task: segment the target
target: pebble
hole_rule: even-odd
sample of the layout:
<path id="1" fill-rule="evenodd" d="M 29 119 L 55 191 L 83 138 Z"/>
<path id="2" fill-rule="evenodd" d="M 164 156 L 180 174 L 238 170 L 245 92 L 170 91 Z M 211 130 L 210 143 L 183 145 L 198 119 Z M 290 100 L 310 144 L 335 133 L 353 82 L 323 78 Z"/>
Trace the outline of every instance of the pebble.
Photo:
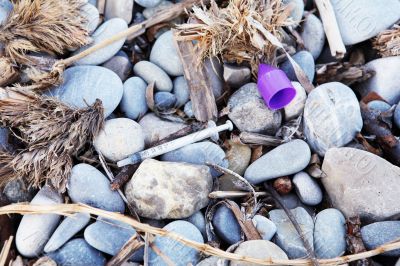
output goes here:
<path id="1" fill-rule="evenodd" d="M 154 99 L 155 105 L 158 109 L 164 111 L 174 108 L 175 105 L 177 100 L 174 94 L 167 92 L 161 91 L 163 92 L 158 92 L 154 95 Z"/>
<path id="2" fill-rule="evenodd" d="M 362 42 L 375 36 L 380 32 L 392 26 L 400 17 L 398 10 L 400 10 L 400 2 L 397 0 L 390 0 L 377 2 L 373 0 L 334 0 L 332 3 L 336 18 L 342 38 L 345 45 L 350 45 Z"/>
<path id="3" fill-rule="evenodd" d="M 250 165 L 245 172 L 244 176 L 251 184 L 257 184 L 272 179 L 297 173 L 301 171 L 309 164 L 311 157 L 311 152 L 309 147 L 306 142 L 297 139 L 279 146 L 262 156 Z"/>
<path id="4" fill-rule="evenodd" d="M 391 107 L 389 104 L 383 101 L 377 100 L 373 100 L 375 101 L 372 101 L 367 104 L 369 108 L 376 110 L 378 110 L 380 112 L 384 112 L 388 111 Z"/>
<path id="5" fill-rule="evenodd" d="M 376 248 L 382 245 L 400 239 L 400 221 L 384 221 L 382 222 L 378 222 L 367 225 L 361 228 L 361 236 L 365 246 L 366 246 L 367 250 L 371 250 Z M 391 256 L 400 257 L 400 248 L 395 250 L 383 253 L 384 256 Z"/>
<path id="6" fill-rule="evenodd" d="M 31 201 L 34 196 L 35 191 L 33 188 L 29 188 L 26 183 L 23 179 L 15 179 L 17 180 L 12 180 L 8 182 L 5 186 L 3 190 L 3 192 L 8 200 L 12 203 L 24 202 L 28 202 Z"/>
<path id="7" fill-rule="evenodd" d="M 18 252 L 25 257 L 31 258 L 39 256 L 43 251 L 45 245 L 51 235 L 56 228 L 61 218 L 58 214 L 36 214 L 34 215 L 24 215 L 19 225 L 15 238 L 15 242 Z M 29 204 L 36 205 L 51 205 L 63 203 L 63 199 L 60 194 L 59 194 L 48 186 L 43 186 Z"/>
<path id="8" fill-rule="evenodd" d="M 292 56 L 293 60 L 297 63 L 304 72 L 309 80 L 312 82 L 314 78 L 315 74 L 315 67 L 314 58 L 312 54 L 310 52 L 306 51 L 301 51 L 299 52 L 298 52 Z M 297 77 L 293 68 L 292 65 L 289 60 L 286 60 L 280 67 L 281 70 L 285 72 L 288 78 L 292 81 L 298 81 Z"/>
<path id="9" fill-rule="evenodd" d="M 159 91 L 165 91 L 169 92 L 172 91 L 173 87 L 172 81 L 165 71 L 153 63 L 148 61 L 141 61 L 137 63 L 134 66 L 133 70 L 135 74 L 144 80 L 149 84 L 153 82 L 155 83 L 155 88 Z"/>
<path id="10" fill-rule="evenodd" d="M 147 159 L 141 163 L 138 169 L 127 184 L 125 188 L 125 192 L 128 202 L 134 206 L 140 216 L 155 219 L 177 219 L 186 218 L 208 205 L 208 194 L 212 191 L 213 181 L 208 169 L 209 167 L 179 162 L 163 162 L 151 159 Z"/>
<path id="11" fill-rule="evenodd" d="M 188 117 L 189 118 L 193 118 L 194 116 L 192 105 L 192 102 L 190 101 L 186 103 L 184 107 L 184 112 Z"/>
<path id="12" fill-rule="evenodd" d="M 400 129 L 400 104 L 397 104 L 394 114 L 394 122 L 398 129 L 399 127 Z"/>
<path id="13" fill-rule="evenodd" d="M 114 162 L 127 158 L 131 154 L 144 150 L 144 134 L 142 129 L 140 125 L 136 122 L 130 119 L 126 118 L 114 118 L 106 121 L 103 128 L 93 142 L 94 147 L 103 154 L 105 158 Z"/>
<path id="14" fill-rule="evenodd" d="M 375 74 L 369 79 L 359 84 L 357 88 L 363 98 L 365 96 L 370 92 L 374 92 L 378 94 L 387 102 L 391 105 L 396 104 L 400 101 L 400 91 L 399 93 L 400 76 L 397 71 L 400 67 L 400 56 L 392 56 L 394 57 L 389 57 L 377 59 L 369 62 L 365 65 L 365 70 L 369 71 L 373 71 Z"/>
<path id="15" fill-rule="evenodd" d="M 216 256 L 211 256 L 209 257 L 204 259 L 197 264 L 195 265 L 198 266 L 214 266 L 219 265 L 221 264 L 217 264 L 223 261 L 223 259 Z"/>
<path id="16" fill-rule="evenodd" d="M 318 205 L 322 201 L 323 195 L 322 191 L 318 184 L 316 180 L 311 177 L 305 172 L 298 172 L 293 178 L 293 183 L 297 194 L 300 199 L 304 204 L 312 206 Z"/>
<path id="17" fill-rule="evenodd" d="M 104 266 L 106 263 L 106 258 L 98 251 L 90 246 L 85 240 L 81 238 L 77 238 L 70 241 L 62 247 L 56 251 L 48 254 L 47 255 L 55 261 L 57 262 L 57 265 L 79 265 Z"/>
<path id="18" fill-rule="evenodd" d="M 163 0 L 135 0 L 135 4 L 136 3 L 142 6 L 143 7 L 147 8 L 151 7 L 155 7 L 159 5 L 162 1 Z"/>
<path id="19" fill-rule="evenodd" d="M 306 17 L 303 25 L 302 31 L 300 35 L 304 42 L 304 46 L 312 55 L 314 59 L 318 58 L 322 51 L 325 43 L 325 33 L 322 22 L 318 17 L 311 13 L 309 13 L 304 17 Z"/>
<path id="20" fill-rule="evenodd" d="M 5 0 L 0 2 L 0 24 L 3 24 L 7 19 L 9 15 L 13 8 L 13 6 L 11 2 L 7 0 Z"/>
<path id="21" fill-rule="evenodd" d="M 400 207 L 400 202 L 398 199 L 398 193 L 400 190 L 399 175 L 400 177 L 400 168 L 393 165 L 384 159 L 369 152 L 351 148 L 332 148 L 326 153 L 321 170 L 327 175 L 321 179 L 334 207 L 342 211 L 346 217 L 352 217 L 358 215 L 364 220 L 369 221 L 374 221 L 383 220 L 399 213 Z"/>
<path id="22" fill-rule="evenodd" d="M 86 213 L 78 213 L 71 216 L 66 217 L 60 224 L 54 232 L 44 248 L 44 252 L 49 253 L 57 250 L 68 241 L 88 224 L 90 220 L 90 215 Z"/>
<path id="23" fill-rule="evenodd" d="M 120 103 L 120 108 L 127 118 L 135 120 L 147 113 L 148 108 L 146 100 L 146 90 L 147 84 L 141 78 L 137 77 L 130 77 L 123 85 L 123 94 L 122 99 Z"/>
<path id="24" fill-rule="evenodd" d="M 275 224 L 272 221 L 265 217 L 261 215 L 255 215 L 252 220 L 253 223 L 263 240 L 267 240 L 268 241 L 272 239 L 275 234 L 277 230 L 277 228 Z"/>
<path id="25" fill-rule="evenodd" d="M 173 37 L 172 31 L 167 31 L 157 38 L 155 42 L 151 51 L 150 57 L 150 61 L 158 66 L 164 70 L 168 74 L 172 76 L 179 76 L 183 75 L 184 71 L 183 69 L 183 65 L 178 54 L 178 52 L 174 42 Z"/>
<path id="26" fill-rule="evenodd" d="M 83 47 L 75 51 L 73 55 L 80 53 L 97 44 L 100 43 L 114 35 L 127 29 L 128 27 L 126 21 L 120 18 L 114 18 L 104 22 L 92 35 L 91 37 L 93 40 L 90 44 Z M 97 65 L 101 64 L 105 62 L 115 55 L 122 47 L 124 43 L 126 38 L 122 38 L 122 39 L 94 52 L 75 62 L 75 65 Z"/>
<path id="27" fill-rule="evenodd" d="M 196 212 L 187 218 L 185 220 L 196 226 L 198 230 L 202 233 L 204 239 L 208 238 L 207 237 L 206 232 L 206 222 L 204 214 L 200 211 L 198 211 Z"/>
<path id="28" fill-rule="evenodd" d="M 290 193 L 282 195 L 281 194 L 281 199 L 284 205 L 289 209 L 294 209 L 298 207 L 302 207 L 303 208 L 312 216 L 314 216 L 314 209 L 309 206 L 303 204 L 298 196 L 294 193 Z"/>
<path id="29" fill-rule="evenodd" d="M 284 251 L 279 247 L 275 244 L 269 241 L 265 240 L 250 240 L 239 244 L 239 246 L 235 249 L 234 254 L 253 258 L 266 260 L 273 259 L 281 259 L 286 260 L 289 258 Z M 236 261 L 232 261 L 229 266 L 256 266 L 259 264 L 253 264 Z"/>
<path id="30" fill-rule="evenodd" d="M 277 232 L 275 238 L 275 242 L 278 246 L 284 250 L 290 259 L 295 259 L 305 257 L 307 256 L 307 252 L 300 237 L 298 233 L 295 229 L 293 225 L 287 216 L 284 210 L 276 209 L 269 212 L 271 221 L 274 222 L 277 227 Z M 312 247 L 313 241 L 314 222 L 312 218 L 307 212 L 304 208 L 299 207 L 291 210 L 294 217 L 298 223 L 303 232 L 305 237 Z"/>
<path id="31" fill-rule="evenodd" d="M 233 245 L 241 240 L 241 228 L 236 218 L 233 213 L 228 207 L 223 204 L 221 204 L 217 209 L 214 214 L 212 220 L 212 224 L 214 227 L 215 232 L 222 240 L 230 245 Z"/>
<path id="32" fill-rule="evenodd" d="M 178 108 L 184 105 L 189 101 L 190 97 L 190 92 L 187 81 L 186 80 L 184 76 L 178 76 L 180 77 L 176 77 L 173 82 L 173 92 L 177 100 L 176 104 Z"/>
<path id="33" fill-rule="evenodd" d="M 169 258 L 174 265 L 196 265 L 200 258 L 200 254 L 197 250 L 187 246 L 179 242 L 167 237 L 157 236 L 152 243 L 165 255 Z M 194 241 L 200 243 L 204 243 L 203 237 L 198 229 L 193 225 L 190 222 L 178 220 L 170 223 L 163 228 L 163 229 L 177 234 L 181 236 L 186 239 Z M 167 265 L 162 258 L 155 253 L 152 249 L 150 249 L 149 256 L 149 266 L 165 266 Z"/>
<path id="34" fill-rule="evenodd" d="M 206 162 L 210 162 L 226 168 L 227 168 L 229 164 L 224 151 L 216 144 L 208 141 L 204 141 L 187 145 L 179 149 L 166 153 L 161 156 L 161 161 L 184 162 L 199 165 L 205 165 Z M 210 166 L 210 171 L 213 177 L 216 177 L 222 174 L 211 167 Z"/>
<path id="35" fill-rule="evenodd" d="M 82 14 L 86 19 L 85 27 L 89 33 L 89 34 L 93 33 L 99 24 L 100 22 L 100 16 L 99 12 L 95 6 L 89 3 L 85 3 L 81 8 L 81 12 Z"/>
<path id="36" fill-rule="evenodd" d="M 141 125 L 145 135 L 145 144 L 148 145 L 155 142 L 160 140 L 178 131 L 186 126 L 185 124 L 176 122 L 172 122 L 167 120 L 163 120 L 155 115 L 154 113 L 149 113 L 144 116 L 139 122 L 140 126 Z"/>
<path id="37" fill-rule="evenodd" d="M 218 58 L 214 57 L 211 59 L 207 58 L 204 62 L 204 68 L 206 76 L 208 79 L 212 88 L 215 99 L 217 99 L 221 97 L 223 92 L 224 83 L 223 76 L 223 66 L 221 62 Z"/>
<path id="38" fill-rule="evenodd" d="M 298 117 L 303 113 L 304 108 L 307 97 L 306 91 L 305 90 L 301 85 L 300 83 L 296 82 L 292 82 L 292 84 L 296 91 L 296 95 L 292 101 L 287 105 L 284 108 L 284 119 L 285 121 L 289 121 Z"/>
<path id="39" fill-rule="evenodd" d="M 94 103 L 97 98 L 101 100 L 104 108 L 105 116 L 109 116 L 116 108 L 121 100 L 123 92 L 123 86 L 120 78 L 113 72 L 103 67 L 95 66 L 76 66 L 67 69 L 64 73 L 64 83 L 46 93 L 56 97 L 65 103 L 80 108 L 84 108 Z"/>
<path id="40" fill-rule="evenodd" d="M 105 210 L 124 213 L 125 205 L 121 197 L 117 191 L 112 191 L 110 187 L 110 182 L 101 172 L 89 164 L 82 163 L 74 166 L 70 177 L 67 186 L 68 195 L 74 203 L 81 203 Z"/>
<path id="41" fill-rule="evenodd" d="M 314 247 L 317 258 L 325 259 L 334 258 L 338 257 L 344 254 L 346 250 L 346 222 L 345 218 L 342 213 L 338 210 L 332 208 L 328 208 L 318 213 L 315 219 L 314 232 Z"/>
<path id="42" fill-rule="evenodd" d="M 304 133 L 311 148 L 321 156 L 323 156 L 329 148 L 336 147 L 340 147 L 344 146 L 354 139 L 357 133 L 361 131 L 363 124 L 358 99 L 352 90 L 344 84 L 337 82 L 330 82 L 319 86 L 312 91 L 308 96 L 305 106 L 304 113 Z"/>
<path id="43" fill-rule="evenodd" d="M 291 8 L 293 8 L 289 17 L 293 19 L 296 23 L 299 23 L 301 21 L 304 11 L 304 1 L 302 0 L 283 0 L 282 3 L 286 5 L 291 5 Z"/>
<path id="44" fill-rule="evenodd" d="M 89 245 L 98 250 L 110 255 L 114 256 L 120 251 L 123 246 L 132 236 L 136 234 L 136 230 L 129 225 L 115 220 L 107 219 L 99 217 L 96 222 L 90 225 L 85 229 L 84 234 L 84 238 Z M 137 251 L 131 256 L 131 260 L 136 261 L 143 261 L 143 256 L 144 248 L 142 248 Z"/>
<path id="45" fill-rule="evenodd" d="M 226 83 L 232 88 L 236 89 L 250 82 L 251 78 L 251 72 L 249 68 L 245 66 L 239 66 L 227 64 L 225 63 L 223 66 L 223 76 Z"/>
<path id="46" fill-rule="evenodd" d="M 154 7 L 149 7 L 144 9 L 142 13 L 143 13 L 143 16 L 147 19 L 151 18 L 153 16 L 159 11 L 165 8 L 171 7 L 174 4 L 170 1 L 163 0 L 159 5 L 158 5 Z"/>
<path id="47" fill-rule="evenodd" d="M 132 64 L 129 59 L 127 54 L 123 51 L 119 51 L 118 53 L 103 64 L 102 66 L 112 71 L 118 75 L 122 81 L 124 81 L 128 78 L 131 73 L 132 68 Z"/>
<path id="48" fill-rule="evenodd" d="M 228 116 L 240 131 L 245 131 L 254 133 L 271 134 L 275 134 L 281 125 L 282 117 L 281 113 L 278 111 L 274 111 L 267 108 L 263 99 L 260 95 L 256 83 L 248 83 L 239 89 L 229 98 L 228 105 L 230 112 Z"/>
<path id="49" fill-rule="evenodd" d="M 134 0 L 112 0 L 114 1 L 110 1 L 106 2 L 104 15 L 106 20 L 109 20 L 113 18 L 120 18 L 124 20 L 127 24 L 131 23 L 134 4 Z"/>

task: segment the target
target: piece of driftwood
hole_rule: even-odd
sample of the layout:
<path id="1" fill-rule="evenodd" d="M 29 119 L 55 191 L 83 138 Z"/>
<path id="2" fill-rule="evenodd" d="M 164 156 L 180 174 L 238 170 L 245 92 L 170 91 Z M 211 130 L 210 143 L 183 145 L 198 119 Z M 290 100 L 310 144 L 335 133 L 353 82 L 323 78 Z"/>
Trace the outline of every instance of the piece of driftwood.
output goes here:
<path id="1" fill-rule="evenodd" d="M 119 266 L 123 264 L 125 262 L 140 248 L 144 245 L 144 242 L 139 240 L 137 234 L 135 234 L 127 241 L 116 255 L 112 257 L 110 261 L 105 265 L 108 266 Z"/>
<path id="2" fill-rule="evenodd" d="M 326 64 L 317 65 L 316 77 L 316 81 L 318 84 L 322 84 L 335 81 L 341 82 L 347 85 L 351 85 L 356 82 L 365 81 L 373 76 L 374 72 L 365 68 L 365 66 L 352 64 L 348 62 L 334 62 Z"/>
<path id="3" fill-rule="evenodd" d="M 245 144 L 261 145 L 266 146 L 270 146 L 274 147 L 278 146 L 283 143 L 283 140 L 279 138 L 273 136 L 269 136 L 256 133 L 246 132 L 241 132 L 239 136 L 241 142 Z"/>

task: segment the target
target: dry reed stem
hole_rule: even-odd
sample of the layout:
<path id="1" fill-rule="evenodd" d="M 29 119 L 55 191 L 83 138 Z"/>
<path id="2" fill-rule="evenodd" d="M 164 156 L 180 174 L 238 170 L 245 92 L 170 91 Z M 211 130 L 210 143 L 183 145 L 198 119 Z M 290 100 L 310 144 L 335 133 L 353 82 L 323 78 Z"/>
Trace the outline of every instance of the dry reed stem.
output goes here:
<path id="1" fill-rule="evenodd" d="M 67 204 L 45 205 L 11 204 L 0 208 L 0 215 L 17 213 L 16 214 L 50 214 L 68 215 L 80 212 L 86 213 L 120 221 L 130 225 L 140 232 L 144 232 L 160 236 L 167 237 L 182 243 L 208 255 L 216 256 L 230 260 L 252 263 L 263 265 L 312 265 L 312 261 L 308 259 L 284 260 L 286 259 L 257 259 L 244 256 L 223 251 L 219 249 L 184 238 L 175 233 L 166 231 L 166 230 L 150 226 L 150 225 L 141 223 L 129 217 L 122 214 L 111 212 L 80 204 Z M 317 260 L 320 265 L 335 265 L 342 264 L 378 255 L 382 253 L 400 248 L 400 240 L 394 242 L 385 244 L 373 250 L 368 251 L 356 254 L 329 259 L 321 259 Z"/>
<path id="2" fill-rule="evenodd" d="M 10 251 L 14 236 L 10 236 L 8 240 L 5 241 L 2 249 L 0 255 L 0 264 L 1 266 L 5 265 L 6 262 Z"/>
<path id="3" fill-rule="evenodd" d="M 379 54 L 381 54 L 383 57 L 396 56 L 400 55 L 400 24 L 396 24 L 390 29 L 386 30 L 382 32 L 374 39 L 373 44 L 374 49 L 378 50 Z"/>

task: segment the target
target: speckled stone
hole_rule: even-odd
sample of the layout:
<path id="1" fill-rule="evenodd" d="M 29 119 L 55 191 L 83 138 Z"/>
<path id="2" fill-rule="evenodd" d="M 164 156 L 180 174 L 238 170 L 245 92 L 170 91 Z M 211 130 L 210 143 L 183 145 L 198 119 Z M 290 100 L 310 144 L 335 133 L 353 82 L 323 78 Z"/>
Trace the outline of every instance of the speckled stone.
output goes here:
<path id="1" fill-rule="evenodd" d="M 311 177 L 305 172 L 298 172 L 293 178 L 293 184 L 295 188 L 295 190 L 298 196 L 303 203 L 307 205 L 313 206 L 317 205 L 322 202 L 323 195 L 322 191 L 318 184 L 316 180 Z"/>
<path id="2" fill-rule="evenodd" d="M 183 75 L 178 77 L 176 77 L 173 82 L 173 92 L 177 100 L 176 104 L 178 108 L 184 105 L 189 101 L 190 97 L 190 92 L 187 81 L 186 80 Z"/>
<path id="3" fill-rule="evenodd" d="M 252 220 L 253 223 L 263 240 L 271 240 L 272 238 L 275 234 L 277 230 L 276 226 L 272 221 L 265 217 L 261 215 L 255 215 Z"/>
<path id="4" fill-rule="evenodd" d="M 107 1 L 105 7 L 105 19 L 108 20 L 114 18 L 120 18 L 125 20 L 127 24 L 131 23 L 134 4 L 134 0 L 115 0 L 111 1 Z"/>
<path id="5" fill-rule="evenodd" d="M 381 222 L 378 222 L 371 224 L 365 226 L 361 228 L 361 233 L 362 239 L 367 249 L 370 250 L 374 249 L 382 245 L 396 240 L 400 238 L 400 221 L 385 221 Z M 384 256 L 391 256 L 400 257 L 400 248 L 392 251 L 383 253 Z"/>
<path id="6" fill-rule="evenodd" d="M 307 51 L 301 51 L 299 52 L 298 52 L 292 56 L 293 60 L 297 63 L 304 72 L 310 81 L 313 81 L 315 74 L 315 66 L 314 59 L 311 53 Z M 289 60 L 286 60 L 280 67 L 286 74 L 288 78 L 292 81 L 298 81 L 298 80 L 292 65 Z"/>
<path id="7" fill-rule="evenodd" d="M 305 21 L 303 25 L 301 34 L 300 35 L 303 40 L 305 48 L 311 53 L 314 59 L 318 58 L 322 51 L 325 43 L 325 32 L 322 23 L 318 17 L 311 13 L 308 13 L 305 17 Z"/>
<path id="8" fill-rule="evenodd" d="M 175 104 L 177 100 L 174 94 L 167 92 L 161 91 L 163 92 L 158 92 L 154 95 L 154 99 L 155 105 L 158 109 L 164 111 L 174 108 Z"/>
<path id="9" fill-rule="evenodd" d="M 146 100 L 146 90 L 147 84 L 141 78 L 137 77 L 132 77 L 127 80 L 123 85 L 123 94 L 122 99 L 120 103 L 120 108 L 127 118 L 135 120 L 142 116 L 147 112 L 148 108 Z"/>
<path id="10" fill-rule="evenodd" d="M 230 245 L 237 243 L 241 240 L 241 228 L 235 217 L 233 213 L 229 208 L 222 204 L 218 208 L 215 212 L 212 221 L 214 228 L 215 232 L 222 240 Z"/>
<path id="11" fill-rule="evenodd" d="M 296 95 L 292 101 L 287 105 L 284 108 L 284 117 L 285 121 L 288 121 L 296 118 L 300 116 L 303 112 L 307 96 L 305 89 L 302 87 L 300 83 L 296 82 L 292 82 L 292 84 L 296 91 Z"/>
<path id="12" fill-rule="evenodd" d="M 100 20 L 100 16 L 98 11 L 96 7 L 89 3 L 87 3 L 81 7 L 81 11 L 82 15 L 86 18 L 87 22 L 85 23 L 85 27 L 89 33 L 93 33 L 99 24 Z"/>
<path id="13" fill-rule="evenodd" d="M 135 74 L 136 75 L 140 77 L 144 80 L 149 84 L 153 82 L 155 83 L 155 88 L 159 91 L 165 91 L 169 92 L 172 91 L 173 87 L 172 81 L 165 71 L 153 63 L 148 61 L 141 61 L 137 63 L 136 63 L 133 69 Z"/>
<path id="14" fill-rule="evenodd" d="M 122 81 L 125 81 L 131 73 L 132 69 L 132 64 L 129 59 L 127 54 L 123 51 L 119 51 L 118 53 L 103 64 L 102 66 L 108 69 L 109 69 L 118 75 Z"/>

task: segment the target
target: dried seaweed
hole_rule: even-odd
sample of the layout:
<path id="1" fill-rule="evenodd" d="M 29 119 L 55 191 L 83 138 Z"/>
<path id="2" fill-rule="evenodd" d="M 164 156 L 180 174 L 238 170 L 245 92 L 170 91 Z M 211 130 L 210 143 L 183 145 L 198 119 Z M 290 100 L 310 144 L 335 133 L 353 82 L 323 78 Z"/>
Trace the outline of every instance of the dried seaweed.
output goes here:
<path id="1" fill-rule="evenodd" d="M 15 64 L 13 64 L 9 58 L 5 57 L 0 57 L 0 86 L 5 86 L 15 82 L 19 75 L 18 71 L 16 68 Z"/>
<path id="2" fill-rule="evenodd" d="M 400 24 L 395 24 L 392 28 L 384 31 L 379 34 L 373 41 L 373 46 L 379 53 L 379 54 L 383 56 L 383 57 L 396 56 L 400 55 Z"/>

